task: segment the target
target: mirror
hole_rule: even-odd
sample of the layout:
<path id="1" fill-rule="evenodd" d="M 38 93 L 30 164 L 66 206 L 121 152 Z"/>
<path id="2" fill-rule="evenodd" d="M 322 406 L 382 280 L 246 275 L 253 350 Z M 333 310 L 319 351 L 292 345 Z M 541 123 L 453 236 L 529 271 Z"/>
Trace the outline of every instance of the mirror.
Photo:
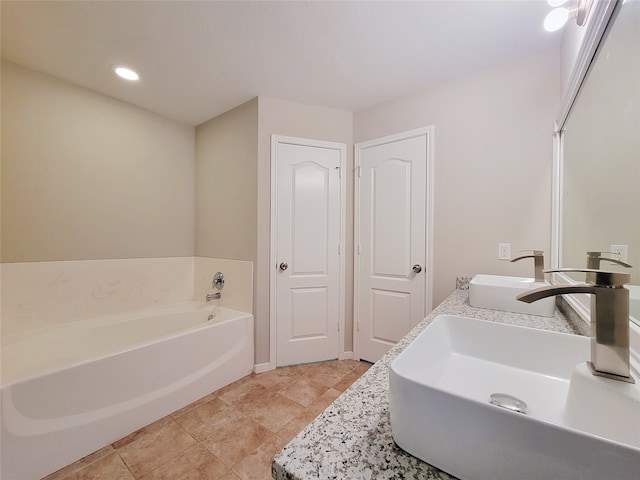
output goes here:
<path id="1" fill-rule="evenodd" d="M 640 303 L 640 0 L 631 0 L 618 4 L 565 122 L 562 126 L 562 179 L 560 187 L 560 205 L 559 266 L 585 268 L 587 264 L 587 251 L 611 252 L 613 246 L 627 246 L 627 262 L 634 268 L 626 268 L 602 260 L 600 269 L 631 273 L 631 316 L 640 319 L 637 309 Z M 584 275 L 572 274 L 571 281 L 584 281 Z"/>

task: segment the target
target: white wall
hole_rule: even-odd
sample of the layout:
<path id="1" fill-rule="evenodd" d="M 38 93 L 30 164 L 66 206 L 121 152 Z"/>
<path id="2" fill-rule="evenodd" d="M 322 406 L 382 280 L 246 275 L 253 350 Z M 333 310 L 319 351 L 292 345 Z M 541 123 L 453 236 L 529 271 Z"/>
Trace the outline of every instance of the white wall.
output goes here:
<path id="1" fill-rule="evenodd" d="M 167 119 L 131 105 L 14 64 L 2 62 L 2 262 L 132 258 L 141 257 L 192 256 L 194 252 L 194 128 L 176 121 Z"/>
<path id="2" fill-rule="evenodd" d="M 416 94 L 407 96 L 358 112 L 354 114 L 354 143 L 434 124 L 435 130 L 434 175 L 435 179 L 434 232 L 434 282 L 433 305 L 437 305 L 454 289 L 456 275 L 481 273 L 496 274 L 533 275 L 533 263 L 526 260 L 515 264 L 497 260 L 498 242 L 511 242 L 513 255 L 517 249 L 543 249 L 548 256 L 550 252 L 552 140 L 552 127 L 560 99 L 560 66 L 559 53 L 555 51 L 535 56 L 438 85 Z"/>
<path id="3" fill-rule="evenodd" d="M 196 127 L 195 144 L 196 174 L 196 200 L 195 245 L 196 255 L 223 258 L 256 261 L 257 213 L 258 99 L 254 99 Z"/>

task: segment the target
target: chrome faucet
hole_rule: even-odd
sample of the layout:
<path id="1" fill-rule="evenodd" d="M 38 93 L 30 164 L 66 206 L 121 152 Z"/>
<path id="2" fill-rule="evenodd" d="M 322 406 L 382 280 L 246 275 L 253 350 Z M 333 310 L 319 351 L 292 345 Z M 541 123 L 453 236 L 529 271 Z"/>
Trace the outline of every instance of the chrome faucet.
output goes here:
<path id="1" fill-rule="evenodd" d="M 521 252 L 527 251 L 531 251 L 532 254 L 520 256 L 510 260 L 511 263 L 527 258 L 534 258 L 534 275 L 536 283 L 545 282 L 544 273 L 544 252 L 540 250 L 522 250 Z"/>
<path id="2" fill-rule="evenodd" d="M 622 261 L 612 258 L 601 256 L 604 254 L 614 254 L 613 252 L 609 252 L 587 251 L 587 269 L 599 269 L 601 260 L 608 261 L 614 264 L 620 265 L 626 268 L 632 268 L 632 266 Z"/>
<path id="3" fill-rule="evenodd" d="M 221 293 L 219 292 L 211 292 L 206 295 L 206 301 L 209 302 L 213 300 L 220 299 L 221 297 Z"/>
<path id="4" fill-rule="evenodd" d="M 206 301 L 209 302 L 213 300 L 220 299 L 221 297 L 221 291 L 224 287 L 225 282 L 224 275 L 220 272 L 216 272 L 212 281 L 211 288 L 217 291 L 206 294 Z"/>
<path id="5" fill-rule="evenodd" d="M 551 296 L 566 294 L 591 294 L 591 359 L 587 364 L 592 374 L 631 383 L 636 383 L 630 372 L 629 321 L 629 291 L 622 286 L 630 281 L 630 275 L 625 273 L 609 272 L 591 269 L 575 269 L 568 268 L 546 271 L 544 273 L 567 272 L 585 272 L 587 283 L 572 285 L 555 285 L 536 289 L 516 296 L 517 300 L 529 303 Z"/>

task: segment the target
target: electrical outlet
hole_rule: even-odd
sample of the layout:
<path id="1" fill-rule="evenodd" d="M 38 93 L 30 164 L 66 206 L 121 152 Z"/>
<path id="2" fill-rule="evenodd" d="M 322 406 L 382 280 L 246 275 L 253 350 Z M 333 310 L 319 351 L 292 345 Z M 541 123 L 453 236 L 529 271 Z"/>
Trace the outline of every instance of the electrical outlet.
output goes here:
<path id="1" fill-rule="evenodd" d="M 610 245 L 610 251 L 614 254 L 612 258 L 627 263 L 628 261 L 628 245 Z"/>
<path id="2" fill-rule="evenodd" d="M 510 252 L 511 244 L 509 243 L 499 243 L 498 248 L 498 259 L 501 260 L 510 260 L 511 256 Z"/>

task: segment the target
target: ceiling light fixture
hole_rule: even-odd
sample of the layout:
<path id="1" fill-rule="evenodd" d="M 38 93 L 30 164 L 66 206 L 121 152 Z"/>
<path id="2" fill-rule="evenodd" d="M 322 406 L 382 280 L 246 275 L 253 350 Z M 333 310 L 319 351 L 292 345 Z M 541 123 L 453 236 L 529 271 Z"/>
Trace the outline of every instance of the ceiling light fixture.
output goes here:
<path id="1" fill-rule="evenodd" d="M 120 66 L 116 66 L 118 67 L 114 67 L 114 70 L 117 75 L 122 78 L 131 81 L 135 81 L 139 80 L 139 74 L 133 70 L 129 68 Z"/>
<path id="2" fill-rule="evenodd" d="M 553 32 L 558 30 L 562 28 L 567 22 L 569 18 L 569 11 L 565 8 L 560 7 L 552 10 L 545 18 L 543 26 L 545 30 L 549 32 Z"/>
<path id="3" fill-rule="evenodd" d="M 547 0 L 550 6 L 555 7 L 546 17 L 544 21 L 544 29 L 550 32 L 557 31 L 565 25 L 569 19 L 575 18 L 578 26 L 585 26 L 587 18 L 592 6 L 593 0 Z"/>

